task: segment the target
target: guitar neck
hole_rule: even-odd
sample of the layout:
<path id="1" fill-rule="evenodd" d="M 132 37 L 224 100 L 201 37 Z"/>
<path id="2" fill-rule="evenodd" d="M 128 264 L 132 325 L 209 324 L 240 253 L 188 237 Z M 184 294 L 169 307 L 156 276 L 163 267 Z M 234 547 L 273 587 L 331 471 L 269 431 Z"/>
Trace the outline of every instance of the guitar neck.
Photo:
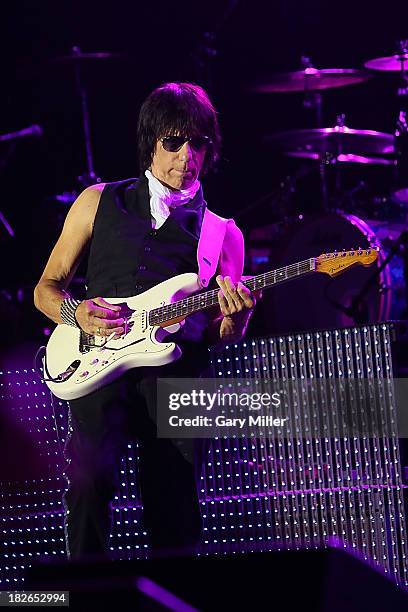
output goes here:
<path id="1" fill-rule="evenodd" d="M 187 316 L 192 313 L 204 310 L 218 304 L 218 296 L 219 288 L 205 292 L 196 294 L 183 299 L 161 307 L 152 309 L 149 314 L 149 324 L 154 325 L 159 325 L 177 318 Z M 316 271 L 316 258 L 311 258 L 304 261 L 289 265 L 278 269 L 263 273 L 246 280 L 243 284 L 252 291 L 259 289 L 264 289 L 305 275 Z"/>

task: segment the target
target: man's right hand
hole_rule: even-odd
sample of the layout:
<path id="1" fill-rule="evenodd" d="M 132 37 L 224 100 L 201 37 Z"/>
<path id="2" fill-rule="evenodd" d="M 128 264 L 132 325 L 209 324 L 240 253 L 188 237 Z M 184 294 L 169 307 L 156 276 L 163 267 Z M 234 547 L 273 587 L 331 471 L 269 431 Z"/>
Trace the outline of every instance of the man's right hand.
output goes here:
<path id="1" fill-rule="evenodd" d="M 110 336 L 114 331 L 118 337 L 124 333 L 124 319 L 120 317 L 120 306 L 111 304 L 100 297 L 91 299 L 85 300 L 79 304 L 75 313 L 75 317 L 79 325 L 83 331 L 89 334 L 105 337 Z"/>

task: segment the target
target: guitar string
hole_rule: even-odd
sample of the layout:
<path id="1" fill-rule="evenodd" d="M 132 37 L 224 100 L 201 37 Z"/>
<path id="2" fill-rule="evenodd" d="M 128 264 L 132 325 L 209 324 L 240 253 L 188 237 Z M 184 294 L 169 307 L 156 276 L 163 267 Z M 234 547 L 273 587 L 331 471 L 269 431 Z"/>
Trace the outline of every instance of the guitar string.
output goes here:
<path id="1" fill-rule="evenodd" d="M 153 309 L 149 312 L 149 324 L 157 324 L 176 317 L 209 307 L 218 303 L 218 293 L 219 289 L 215 289 L 202 294 L 195 294 L 176 302 Z M 291 277 L 307 273 L 313 271 L 315 259 L 311 258 L 302 262 L 261 274 L 245 281 L 244 285 L 252 290 L 266 287 L 289 279 Z"/>
<path id="2" fill-rule="evenodd" d="M 208 292 L 193 295 L 173 303 L 161 306 L 150 311 L 149 316 L 149 324 L 158 324 L 177 317 L 190 314 L 192 312 L 210 307 L 218 303 L 218 294 L 219 288 Z M 267 272 L 263 273 L 245 281 L 244 285 L 252 290 L 261 289 L 290 279 L 296 276 L 315 271 L 317 258 L 309 258 L 309 259 Z M 370 254 L 370 250 L 353 251 L 358 255 Z M 339 258 L 343 255 L 339 253 Z"/>

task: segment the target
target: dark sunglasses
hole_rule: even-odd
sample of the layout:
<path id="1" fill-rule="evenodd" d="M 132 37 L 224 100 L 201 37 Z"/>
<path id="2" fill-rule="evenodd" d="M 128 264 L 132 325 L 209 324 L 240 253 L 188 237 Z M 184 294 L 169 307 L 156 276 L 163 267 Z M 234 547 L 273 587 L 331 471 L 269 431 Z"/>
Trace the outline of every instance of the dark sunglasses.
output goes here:
<path id="1" fill-rule="evenodd" d="M 167 137 L 160 138 L 164 149 L 169 152 L 176 152 L 181 149 L 185 142 L 189 142 L 192 148 L 196 151 L 201 151 L 208 146 L 212 142 L 208 136 L 197 136 L 188 138 L 181 136 L 169 136 Z"/>

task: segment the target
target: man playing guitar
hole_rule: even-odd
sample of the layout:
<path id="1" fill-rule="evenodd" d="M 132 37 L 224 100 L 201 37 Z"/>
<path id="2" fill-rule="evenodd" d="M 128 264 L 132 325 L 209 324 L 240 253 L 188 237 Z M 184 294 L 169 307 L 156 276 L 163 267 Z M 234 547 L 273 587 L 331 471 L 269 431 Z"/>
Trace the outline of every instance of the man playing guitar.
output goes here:
<path id="1" fill-rule="evenodd" d="M 219 156 L 220 137 L 216 111 L 202 87 L 187 83 L 168 83 L 153 91 L 142 105 L 137 128 L 141 178 L 93 185 L 82 192 L 69 211 L 62 231 L 34 292 L 35 306 L 55 323 L 76 326 L 86 333 L 105 338 L 126 333 L 126 322 L 120 305 L 110 303 L 103 298 L 135 296 L 178 274 L 197 271 L 197 248 L 206 204 L 203 198 L 201 179 L 213 166 Z M 217 275 L 219 310 L 192 314 L 176 336 L 183 353 L 179 360 L 166 365 L 131 369 L 114 381 L 85 396 L 70 401 L 69 430 L 65 450 L 67 464 L 64 474 L 68 482 L 68 489 L 64 496 L 66 545 L 69 559 L 91 555 L 108 555 L 111 523 L 111 502 L 118 484 L 119 462 L 130 441 L 138 440 L 140 460 L 140 484 L 144 509 L 144 522 L 149 531 L 151 549 L 178 549 L 195 545 L 201 537 L 201 522 L 195 480 L 201 466 L 202 448 L 198 441 L 159 439 L 156 434 L 156 379 L 167 376 L 198 377 L 206 366 L 209 346 L 219 347 L 242 339 L 255 302 L 255 296 L 240 281 L 243 270 L 244 247 L 242 234 L 233 221 L 229 219 L 218 264 Z M 81 260 L 87 256 L 86 300 L 75 300 L 67 290 Z"/>

